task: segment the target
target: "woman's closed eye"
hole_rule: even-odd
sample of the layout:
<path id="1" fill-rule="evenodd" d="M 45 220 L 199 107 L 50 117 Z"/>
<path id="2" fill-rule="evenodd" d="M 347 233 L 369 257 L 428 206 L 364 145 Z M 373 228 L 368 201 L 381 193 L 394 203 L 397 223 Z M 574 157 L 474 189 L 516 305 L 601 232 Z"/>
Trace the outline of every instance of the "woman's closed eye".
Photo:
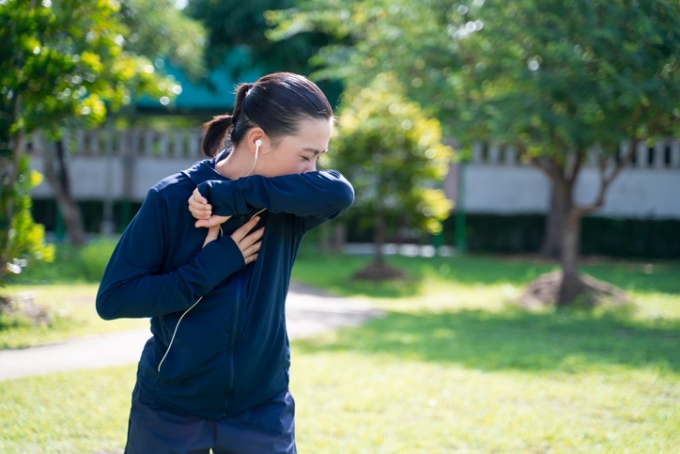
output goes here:
<path id="1" fill-rule="evenodd" d="M 300 156 L 306 161 L 310 161 L 310 158 L 304 156 Z"/>

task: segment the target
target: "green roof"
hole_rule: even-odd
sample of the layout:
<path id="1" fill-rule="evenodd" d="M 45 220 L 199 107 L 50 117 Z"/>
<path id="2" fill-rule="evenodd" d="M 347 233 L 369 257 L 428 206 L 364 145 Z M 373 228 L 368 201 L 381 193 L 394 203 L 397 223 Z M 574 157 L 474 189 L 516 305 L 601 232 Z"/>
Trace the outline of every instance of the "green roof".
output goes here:
<path id="1" fill-rule="evenodd" d="M 264 74 L 256 69 L 241 69 L 239 80 L 233 79 L 231 68 L 237 67 L 244 68 L 247 57 L 246 52 L 237 49 L 228 55 L 223 64 L 208 73 L 208 83 L 196 83 L 190 80 L 181 68 L 176 67 L 166 60 L 162 66 L 165 73 L 173 78 L 182 88 L 182 92 L 173 99 L 168 106 L 162 105 L 159 99 L 153 99 L 145 95 L 138 98 L 135 102 L 136 107 L 147 108 L 165 109 L 172 108 L 198 110 L 226 110 L 233 107 L 235 96 L 235 87 L 241 82 L 254 82 Z"/>

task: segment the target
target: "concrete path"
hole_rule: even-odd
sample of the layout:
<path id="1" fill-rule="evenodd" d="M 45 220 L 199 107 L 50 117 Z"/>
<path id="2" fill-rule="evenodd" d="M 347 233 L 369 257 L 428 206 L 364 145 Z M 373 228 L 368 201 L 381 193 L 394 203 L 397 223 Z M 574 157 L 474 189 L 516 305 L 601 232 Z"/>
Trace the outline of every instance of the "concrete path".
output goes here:
<path id="1" fill-rule="evenodd" d="M 96 368 L 136 363 L 139 359 L 143 346 L 150 336 L 149 328 L 133 330 L 83 337 L 26 349 L 10 350 L 0 350 L 0 380 L 64 371 L 88 368 Z M 317 290 L 293 283 L 289 292 L 286 311 L 288 332 L 291 339 L 309 336 L 326 331 L 347 326 L 356 326 L 373 317 L 381 316 L 382 312 L 359 301 L 329 296 Z"/>

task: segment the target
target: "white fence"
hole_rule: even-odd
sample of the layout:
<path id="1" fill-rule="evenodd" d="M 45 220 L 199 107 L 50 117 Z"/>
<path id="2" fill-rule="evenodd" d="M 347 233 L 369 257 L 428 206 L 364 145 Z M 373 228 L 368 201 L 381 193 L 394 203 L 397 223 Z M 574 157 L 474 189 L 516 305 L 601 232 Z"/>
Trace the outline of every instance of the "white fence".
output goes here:
<path id="1" fill-rule="evenodd" d="M 514 148 L 476 143 L 473 147 L 471 159 L 464 167 L 464 204 L 466 212 L 475 213 L 500 214 L 543 213 L 548 209 L 550 198 L 550 183 L 543 173 L 531 165 L 520 162 Z M 656 139 L 651 147 L 644 143 L 639 144 L 632 160 L 614 181 L 608 190 L 603 207 L 594 213 L 600 216 L 634 218 L 671 218 L 680 219 L 680 142 L 672 139 Z M 594 150 L 590 150 L 589 157 L 581 171 L 575 189 L 575 198 L 578 203 L 589 203 L 595 199 L 600 181 L 595 159 Z M 457 201 L 458 183 L 458 166 L 452 165 L 444 185 L 448 198 Z M 629 148 L 629 144 L 621 143 L 616 159 L 621 159 Z"/>
<path id="2" fill-rule="evenodd" d="M 200 152 L 201 131 L 195 130 L 178 130 L 170 133 L 147 130 L 116 131 L 110 130 L 94 130 L 71 133 L 65 130 L 63 141 L 67 158 L 73 196 L 79 200 L 127 199 L 141 203 L 150 187 L 163 178 L 187 168 L 205 157 Z M 43 139 L 39 136 L 34 136 L 30 149 L 32 169 L 43 172 L 43 161 L 42 157 Z M 37 199 L 54 198 L 53 192 L 47 181 L 44 181 L 32 191 L 32 196 Z"/>
<path id="3" fill-rule="evenodd" d="M 205 158 L 200 152 L 201 131 L 197 130 L 179 130 L 168 132 L 145 130 L 114 131 L 101 130 L 66 132 L 64 137 L 74 198 L 82 200 L 124 199 L 141 202 L 149 188 L 162 178 L 187 168 L 197 161 Z M 475 213 L 489 213 L 504 214 L 545 212 L 549 204 L 550 186 L 546 177 L 534 167 L 520 162 L 513 147 L 478 144 L 474 146 L 470 162 L 465 165 L 464 188 L 466 212 Z M 595 214 L 614 217 L 680 218 L 680 142 L 670 139 L 657 139 L 650 148 L 645 142 L 639 145 L 633 159 L 609 188 L 604 207 Z M 592 200 L 597 192 L 599 179 L 592 153 L 580 174 L 575 195 L 578 202 L 584 203 Z M 444 184 L 445 191 L 452 200 L 457 200 L 458 168 L 453 164 Z M 41 137 L 35 137 L 31 148 L 32 166 L 39 171 L 43 170 Z M 33 197 L 39 199 L 54 198 L 48 183 L 44 182 L 33 190 Z M 618 151 L 621 157 L 627 148 L 625 142 Z"/>

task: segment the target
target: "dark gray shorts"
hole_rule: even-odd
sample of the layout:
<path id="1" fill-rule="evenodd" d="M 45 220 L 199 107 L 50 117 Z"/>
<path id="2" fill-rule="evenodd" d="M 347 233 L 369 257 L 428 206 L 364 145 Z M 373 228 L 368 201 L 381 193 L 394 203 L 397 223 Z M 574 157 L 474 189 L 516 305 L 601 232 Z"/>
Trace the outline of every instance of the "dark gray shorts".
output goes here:
<path id="1" fill-rule="evenodd" d="M 178 414 L 158 403 L 137 384 L 132 392 L 132 403 L 125 454 L 208 454 L 211 448 L 214 454 L 296 454 L 294 430 L 294 400 L 288 389 L 264 403 L 245 412 L 237 417 L 214 420 Z"/>

